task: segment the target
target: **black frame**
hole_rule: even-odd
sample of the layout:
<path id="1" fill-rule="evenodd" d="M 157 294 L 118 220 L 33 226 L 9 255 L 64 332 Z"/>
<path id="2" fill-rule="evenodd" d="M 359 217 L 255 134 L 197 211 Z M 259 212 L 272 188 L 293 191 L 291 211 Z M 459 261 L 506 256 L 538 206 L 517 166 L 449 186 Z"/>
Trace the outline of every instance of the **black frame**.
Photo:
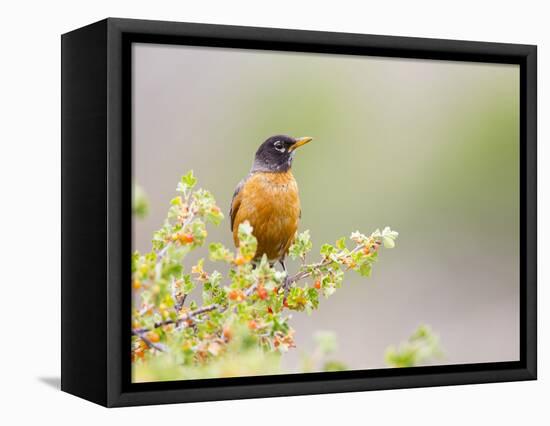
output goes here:
<path id="1" fill-rule="evenodd" d="M 537 46 L 527 45 L 351 34 L 109 18 L 63 35 L 62 42 L 62 390 L 106 406 L 120 406 L 372 390 L 536 379 L 537 324 L 536 161 L 537 103 Z M 423 367 L 195 380 L 147 383 L 130 383 L 130 351 L 131 155 L 131 46 L 132 42 L 142 42 L 256 49 L 520 64 L 520 361 Z"/>

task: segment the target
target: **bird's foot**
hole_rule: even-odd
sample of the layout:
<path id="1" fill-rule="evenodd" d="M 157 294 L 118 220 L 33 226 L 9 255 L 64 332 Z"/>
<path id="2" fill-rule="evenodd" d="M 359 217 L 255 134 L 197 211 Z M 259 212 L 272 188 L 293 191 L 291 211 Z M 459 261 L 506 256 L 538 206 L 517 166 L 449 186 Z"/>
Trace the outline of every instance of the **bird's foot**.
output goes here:
<path id="1" fill-rule="evenodd" d="M 289 276 L 286 276 L 283 285 L 285 300 L 287 297 L 292 283 Z"/>
<path id="2" fill-rule="evenodd" d="M 291 284 L 292 284 L 290 280 L 289 276 L 284 259 L 285 258 L 283 258 L 279 260 L 279 261 L 286 275 L 283 284 L 284 295 L 284 299 L 286 300 Z"/>

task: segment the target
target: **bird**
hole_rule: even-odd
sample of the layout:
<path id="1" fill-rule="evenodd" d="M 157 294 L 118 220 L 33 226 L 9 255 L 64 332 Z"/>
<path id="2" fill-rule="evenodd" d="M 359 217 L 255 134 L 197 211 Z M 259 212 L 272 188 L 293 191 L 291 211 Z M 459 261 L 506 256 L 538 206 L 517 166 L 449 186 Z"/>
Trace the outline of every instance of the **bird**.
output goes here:
<path id="1" fill-rule="evenodd" d="M 237 186 L 233 195 L 230 208 L 231 229 L 235 246 L 239 248 L 238 230 L 241 223 L 248 221 L 253 229 L 252 233 L 257 240 L 257 249 L 253 260 L 257 262 L 265 254 L 272 267 L 278 261 L 286 273 L 285 257 L 294 240 L 301 215 L 301 208 L 297 182 L 294 177 L 291 170 L 296 149 L 312 141 L 313 137 L 305 137 L 295 138 L 285 135 L 276 135 L 268 138 L 260 145 L 255 154 L 253 163 L 249 173 Z"/>

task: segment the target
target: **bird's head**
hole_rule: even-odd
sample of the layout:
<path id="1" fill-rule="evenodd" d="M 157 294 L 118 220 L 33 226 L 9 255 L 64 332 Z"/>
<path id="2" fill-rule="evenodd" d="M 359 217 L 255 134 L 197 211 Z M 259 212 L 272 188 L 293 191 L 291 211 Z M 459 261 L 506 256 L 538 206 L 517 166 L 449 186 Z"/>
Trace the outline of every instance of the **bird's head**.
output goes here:
<path id="1" fill-rule="evenodd" d="M 252 171 L 285 172 L 291 168 L 296 149 L 306 144 L 313 139 L 310 137 L 295 138 L 285 135 L 277 135 L 269 138 L 260 145 L 255 155 Z"/>

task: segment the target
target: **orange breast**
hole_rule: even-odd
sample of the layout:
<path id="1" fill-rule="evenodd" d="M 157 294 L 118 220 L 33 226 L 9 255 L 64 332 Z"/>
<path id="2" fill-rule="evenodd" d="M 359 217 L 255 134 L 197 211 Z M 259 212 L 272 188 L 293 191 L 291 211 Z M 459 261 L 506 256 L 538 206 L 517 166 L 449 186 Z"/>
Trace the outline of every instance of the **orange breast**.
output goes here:
<path id="1" fill-rule="evenodd" d="M 233 236 L 236 247 L 238 244 L 237 232 L 239 224 L 247 219 L 253 227 L 253 233 L 258 241 L 258 247 L 256 253 L 256 258 L 260 258 L 265 253 L 270 261 L 278 260 L 285 255 L 293 241 L 297 230 L 300 213 L 300 203 L 297 184 L 292 173 L 290 171 L 282 173 L 259 172 L 252 175 L 243 186 L 239 194 L 240 202 L 235 217 L 233 228 Z"/>

